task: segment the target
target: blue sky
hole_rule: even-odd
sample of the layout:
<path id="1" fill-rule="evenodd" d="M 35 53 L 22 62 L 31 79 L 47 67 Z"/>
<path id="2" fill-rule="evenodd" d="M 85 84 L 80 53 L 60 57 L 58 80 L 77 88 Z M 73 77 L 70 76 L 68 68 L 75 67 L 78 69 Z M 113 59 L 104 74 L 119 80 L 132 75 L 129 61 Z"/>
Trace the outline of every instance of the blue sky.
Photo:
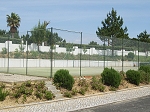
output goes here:
<path id="1" fill-rule="evenodd" d="M 0 29 L 4 29 L 8 31 L 10 27 L 7 27 L 6 18 L 7 13 L 9 15 L 13 12 L 17 13 L 21 18 L 21 25 L 19 29 L 20 33 L 21 34 L 25 34 L 27 30 L 31 30 L 36 24 L 37 26 L 39 19 L 42 23 L 45 20 L 50 22 L 49 26 L 47 27 L 52 27 L 71 30 L 76 31 L 83 32 L 83 37 L 86 36 L 92 40 L 92 36 L 93 37 L 97 35 L 95 33 L 98 27 L 102 27 L 102 26 L 101 22 L 108 16 L 106 16 L 112 9 L 113 8 L 117 11 L 117 15 L 122 17 L 124 21 L 124 26 L 127 26 L 130 38 L 137 37 L 137 35 L 145 30 L 149 33 L 150 33 L 150 0 L 73 0 L 75 1 L 67 0 L 2 0 L 0 3 Z"/>

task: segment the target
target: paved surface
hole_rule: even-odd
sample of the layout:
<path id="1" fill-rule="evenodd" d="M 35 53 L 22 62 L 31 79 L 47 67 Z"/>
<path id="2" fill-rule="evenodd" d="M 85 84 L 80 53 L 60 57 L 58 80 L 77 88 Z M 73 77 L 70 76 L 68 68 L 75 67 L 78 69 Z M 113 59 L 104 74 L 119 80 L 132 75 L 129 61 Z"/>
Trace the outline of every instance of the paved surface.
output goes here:
<path id="1" fill-rule="evenodd" d="M 100 94 L 95 95 L 91 96 L 87 96 L 78 98 L 66 99 L 49 101 L 38 103 L 31 104 L 27 105 L 21 105 L 16 107 L 10 108 L 6 108 L 2 110 L 0 110 L 0 112 L 34 112 L 60 112 L 73 111 L 85 108 L 88 108 L 101 105 L 118 102 L 125 100 L 133 99 L 136 98 L 150 95 L 150 86 L 145 86 L 143 87 L 119 91 L 111 92 Z"/>
<path id="2" fill-rule="evenodd" d="M 135 99 L 122 102 L 110 104 L 102 105 L 104 106 L 99 106 L 91 108 L 85 109 L 74 111 L 75 112 L 150 112 L 150 96 L 146 96 L 146 97 L 137 98 Z"/>
<path id="3" fill-rule="evenodd" d="M 61 95 L 61 91 L 56 89 L 56 88 L 52 83 L 52 81 L 45 81 L 45 84 L 47 85 L 45 85 L 48 89 L 49 91 L 53 91 L 51 92 L 55 95 L 55 99 L 63 99 L 64 98 L 62 93 Z"/>
<path id="4" fill-rule="evenodd" d="M 29 76 L 23 75 L 9 74 L 0 73 L 0 82 L 14 83 L 15 82 L 21 82 L 29 80 L 47 80 L 47 78 L 39 77 Z"/>

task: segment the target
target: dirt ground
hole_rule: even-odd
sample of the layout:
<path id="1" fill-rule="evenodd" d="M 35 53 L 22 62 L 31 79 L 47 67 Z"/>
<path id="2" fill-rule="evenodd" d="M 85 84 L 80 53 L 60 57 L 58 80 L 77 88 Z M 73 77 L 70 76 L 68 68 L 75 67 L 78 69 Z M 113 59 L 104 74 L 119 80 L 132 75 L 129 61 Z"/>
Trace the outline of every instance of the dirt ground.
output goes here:
<path id="1" fill-rule="evenodd" d="M 8 96 L 6 98 L 4 101 L 0 101 L 0 109 L 5 108 L 3 107 L 13 106 L 21 104 L 27 104 L 35 102 L 40 102 L 45 101 L 47 100 L 43 100 L 37 99 L 35 95 L 31 95 L 33 96 L 27 97 L 27 99 L 24 103 L 23 100 L 23 95 L 22 97 L 18 99 L 12 98 Z M 88 90 L 86 91 L 85 95 L 89 95 L 99 93 L 103 93 L 97 90 L 93 90 L 90 85 L 92 77 L 88 76 L 86 77 L 84 77 L 87 83 L 88 84 L 89 84 Z M 119 90 L 129 88 L 137 87 L 136 85 L 128 83 L 126 80 L 122 80 L 121 84 L 120 84 L 119 88 L 116 89 Z M 75 78 L 75 83 L 73 87 L 73 89 L 76 88 L 76 89 L 80 89 L 81 87 L 79 86 L 79 82 L 80 78 Z M 104 92 L 106 92 L 110 91 L 110 87 L 105 85 L 104 84 L 105 88 Z M 9 84 L 6 84 L 6 89 L 9 89 L 13 87 Z M 82 96 L 84 96 L 78 93 L 75 97 Z M 62 93 L 66 90 L 63 89 L 60 89 Z M 141 84 L 138 86 L 142 86 L 146 84 Z"/>

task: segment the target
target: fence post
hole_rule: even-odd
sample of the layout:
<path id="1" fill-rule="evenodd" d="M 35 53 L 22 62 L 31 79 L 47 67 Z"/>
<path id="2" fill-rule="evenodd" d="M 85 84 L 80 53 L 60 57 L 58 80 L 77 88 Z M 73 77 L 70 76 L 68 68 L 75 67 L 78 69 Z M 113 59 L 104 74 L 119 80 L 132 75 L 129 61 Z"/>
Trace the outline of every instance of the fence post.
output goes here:
<path id="1" fill-rule="evenodd" d="M 138 70 L 139 68 L 139 63 L 140 65 L 139 60 L 139 36 L 138 39 Z"/>
<path id="2" fill-rule="evenodd" d="M 9 34 L 7 44 L 8 46 L 8 61 L 7 70 L 7 74 L 9 71 L 9 43 L 10 37 L 9 36 L 10 36 Z M 10 34 L 11 34 L 12 33 L 8 33 Z"/>
<path id="3" fill-rule="evenodd" d="M 122 73 L 123 71 L 123 60 L 124 62 L 123 57 L 123 37 L 122 40 Z"/>
<path id="4" fill-rule="evenodd" d="M 53 48 L 52 42 L 53 40 L 53 28 L 52 27 L 50 28 L 51 30 L 50 43 L 50 47 L 51 51 L 50 54 L 51 62 L 50 60 L 51 64 L 51 69 L 50 67 L 51 71 L 50 74 L 50 78 L 52 78 L 52 74 L 53 70 L 52 71 L 53 67 L 53 50 L 52 52 Z"/>
<path id="5" fill-rule="evenodd" d="M 26 74 L 27 76 L 28 68 L 28 39 L 29 37 L 28 32 L 32 32 L 31 31 L 27 31 L 27 42 L 26 46 L 27 44 L 26 56 Z"/>
<path id="6" fill-rule="evenodd" d="M 81 33 L 81 39 L 80 52 L 80 78 L 81 76 L 81 63 L 82 51 L 82 31 Z"/>
<path id="7" fill-rule="evenodd" d="M 104 37 L 104 70 L 105 68 L 105 35 Z"/>

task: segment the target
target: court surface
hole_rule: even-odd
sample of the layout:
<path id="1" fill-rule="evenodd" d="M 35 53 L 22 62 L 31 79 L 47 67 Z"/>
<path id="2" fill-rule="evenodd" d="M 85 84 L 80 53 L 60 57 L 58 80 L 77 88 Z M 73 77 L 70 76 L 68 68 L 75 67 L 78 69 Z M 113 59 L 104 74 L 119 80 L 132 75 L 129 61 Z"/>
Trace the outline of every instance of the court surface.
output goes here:
<path id="1" fill-rule="evenodd" d="M 5 73 L 9 71 L 9 73 L 14 74 L 19 74 L 26 75 L 27 72 L 27 75 L 38 76 L 46 77 L 50 77 L 52 75 L 52 78 L 53 77 L 56 71 L 60 69 L 64 69 L 69 70 L 69 73 L 73 76 L 90 76 L 99 75 L 103 72 L 104 68 L 102 67 L 82 67 L 81 69 L 76 67 L 72 68 L 74 67 L 64 67 L 58 68 L 60 67 L 54 67 L 52 70 L 52 74 L 51 73 L 51 68 L 44 68 L 40 67 L 34 68 L 18 68 L 12 67 L 14 68 L 0 68 L 0 72 Z M 138 67 L 112 67 L 113 68 L 118 71 L 122 71 L 122 69 L 125 73 L 128 70 L 132 69 L 133 70 L 138 70 Z M 107 68 L 112 68 L 110 67 L 109 67 Z"/>

